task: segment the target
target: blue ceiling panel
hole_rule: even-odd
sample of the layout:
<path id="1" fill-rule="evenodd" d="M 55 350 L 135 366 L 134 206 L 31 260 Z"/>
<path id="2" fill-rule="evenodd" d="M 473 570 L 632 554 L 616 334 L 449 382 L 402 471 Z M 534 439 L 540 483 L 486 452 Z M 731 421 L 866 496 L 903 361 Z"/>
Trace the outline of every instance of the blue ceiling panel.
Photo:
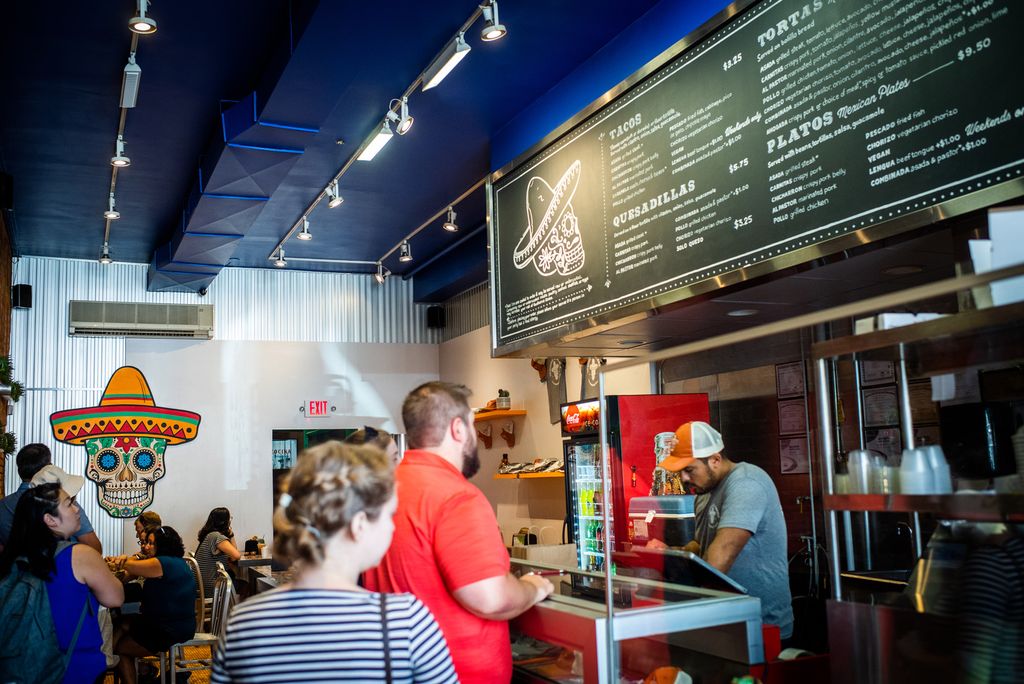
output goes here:
<path id="1" fill-rule="evenodd" d="M 201 188 L 204 194 L 228 195 L 268 199 L 283 181 L 297 161 L 301 153 L 280 152 L 240 147 L 219 143 L 220 149 L 215 152 L 208 153 L 200 170 Z"/>
<path id="2" fill-rule="evenodd" d="M 306 0 L 181 0 L 152 4 L 150 13 L 160 25 L 156 34 L 139 37 L 136 58 L 143 71 L 137 106 L 126 111 L 124 135 L 132 165 L 118 174 L 115 199 L 123 218 L 110 226 L 110 246 L 118 259 L 151 264 L 151 289 L 206 287 L 211 274 L 198 279 L 184 265 L 203 262 L 267 269 L 271 252 L 381 121 L 390 101 L 403 93 L 477 7 L 477 0 L 350 2 Z M 443 211 L 493 170 L 492 163 L 537 140 L 641 63 L 722 7 L 722 3 L 693 0 L 571 0 L 545 3 L 498 0 L 508 36 L 491 44 L 481 41 L 479 18 L 465 33 L 472 52 L 436 89 L 411 92 L 408 105 L 416 123 L 406 137 L 395 137 L 372 162 L 354 161 L 339 183 L 344 205 L 332 210 L 322 204 L 310 213 L 312 242 L 287 241 L 287 256 L 375 262 L 379 259 L 397 275 L 415 274 L 417 293 L 431 300 L 486 274 L 486 248 L 464 237 L 486 220 L 482 185 L 455 206 L 463 233 L 442 231 Z M 114 141 L 118 128 L 121 75 L 132 43 L 126 22 L 136 9 L 133 0 L 63 4 L 57 14 L 47 3 L 7 2 L 0 7 L 0 166 L 15 178 L 15 211 L 10 215 L 16 253 L 94 259 L 102 243 Z M 365 273 L 376 269 L 363 265 L 291 262 L 289 268 Z M 401 264 L 393 250 L 403 238 L 422 227 L 411 239 L 415 260 Z M 256 204 L 212 195 L 269 198 Z M 252 148 L 302 149 L 301 156 Z M 196 234 L 225 234 L 224 242 Z"/>
<path id="3" fill-rule="evenodd" d="M 237 243 L 241 239 L 241 235 L 237 235 L 210 233 L 183 232 L 176 234 L 169 244 L 156 251 L 164 260 L 170 260 L 173 254 L 174 263 L 202 265 L 204 272 L 211 272 L 216 267 L 221 267 L 228 262 L 237 247 Z"/>

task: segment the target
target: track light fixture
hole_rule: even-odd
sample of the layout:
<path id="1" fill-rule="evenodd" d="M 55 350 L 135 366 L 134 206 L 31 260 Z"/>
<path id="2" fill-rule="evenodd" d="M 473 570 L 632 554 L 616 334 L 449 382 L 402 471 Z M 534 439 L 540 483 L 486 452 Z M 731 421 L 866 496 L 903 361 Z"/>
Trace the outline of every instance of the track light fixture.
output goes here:
<path id="1" fill-rule="evenodd" d="M 404 97 L 400 100 L 392 100 L 391 105 L 400 101 L 400 114 L 390 109 L 387 114 L 387 120 L 395 124 L 395 131 L 400 135 L 405 135 L 411 128 L 415 119 L 409 115 L 407 97 Z"/>
<path id="2" fill-rule="evenodd" d="M 503 37 L 507 34 L 507 30 L 505 26 L 500 23 L 498 11 L 498 4 L 497 0 L 491 0 L 485 4 L 479 5 L 485 22 L 484 27 L 481 32 L 481 39 L 488 42 L 497 40 Z"/>
<path id="3" fill-rule="evenodd" d="M 371 161 L 376 155 L 393 137 L 393 133 L 387 121 L 385 121 L 375 137 L 359 156 L 358 159 L 364 161 Z"/>
<path id="4" fill-rule="evenodd" d="M 100 255 L 98 259 L 99 263 L 103 265 L 110 265 L 113 261 L 110 252 L 108 243 L 104 241 L 101 251 Z"/>
<path id="5" fill-rule="evenodd" d="M 377 271 L 374 275 L 374 278 L 378 284 L 383 285 L 390 274 L 390 272 L 383 268 L 382 262 L 377 262 Z"/>
<path id="6" fill-rule="evenodd" d="M 141 77 L 141 67 L 135 62 L 135 54 L 134 52 L 129 55 L 129 61 L 124 68 L 123 73 L 121 96 L 120 106 L 123 108 L 133 108 L 136 106 Z"/>
<path id="7" fill-rule="evenodd" d="M 447 214 L 447 219 L 442 226 L 445 231 L 454 233 L 459 231 L 459 227 L 455 222 L 456 216 L 456 212 L 454 211 L 452 206 L 449 206 Z"/>
<path id="8" fill-rule="evenodd" d="M 410 262 L 413 258 L 412 253 L 411 246 L 408 240 L 403 240 L 400 246 L 399 261 L 402 262 Z"/>
<path id="9" fill-rule="evenodd" d="M 109 160 L 112 166 L 120 168 L 127 167 L 131 164 L 131 160 L 125 153 L 123 136 L 118 134 L 116 142 L 116 154 Z"/>
<path id="10" fill-rule="evenodd" d="M 121 215 L 115 208 L 115 201 L 114 194 L 110 193 L 109 197 L 108 208 L 103 214 L 104 218 L 108 220 L 115 220 L 119 219 Z"/>
<path id="11" fill-rule="evenodd" d="M 340 196 L 338 188 L 338 182 L 335 178 L 326 189 L 326 192 L 329 198 L 328 207 L 333 209 L 341 205 L 345 200 Z"/>
<path id="12" fill-rule="evenodd" d="M 422 78 L 422 91 L 430 89 L 438 85 L 455 67 L 459 62 L 469 54 L 471 48 L 465 40 L 464 33 L 460 32 L 457 36 L 448 42 L 443 50 L 424 72 Z"/>
<path id="13" fill-rule="evenodd" d="M 157 29 L 157 22 L 146 15 L 148 4 L 148 0 L 138 0 L 137 5 L 137 16 L 133 17 L 129 20 L 129 27 L 132 32 L 143 35 L 148 34 L 155 33 Z"/>
<path id="14" fill-rule="evenodd" d="M 287 266 L 287 263 L 285 259 L 285 255 L 283 247 L 278 247 L 278 253 L 274 261 L 274 265 L 279 268 L 283 268 Z"/>
<path id="15" fill-rule="evenodd" d="M 312 236 L 309 230 L 309 221 L 307 217 L 303 217 L 303 225 L 297 237 L 300 240 L 307 241 L 312 240 Z"/>

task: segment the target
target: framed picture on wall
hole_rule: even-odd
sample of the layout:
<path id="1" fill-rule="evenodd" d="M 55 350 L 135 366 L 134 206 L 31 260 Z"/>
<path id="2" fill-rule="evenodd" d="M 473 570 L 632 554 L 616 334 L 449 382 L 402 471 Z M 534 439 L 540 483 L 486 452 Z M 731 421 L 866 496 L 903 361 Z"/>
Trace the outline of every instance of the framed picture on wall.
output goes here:
<path id="1" fill-rule="evenodd" d="M 887 427 L 887 428 L 871 429 L 865 430 L 865 445 L 867 449 L 885 457 L 890 465 L 898 463 L 902 450 L 902 440 L 899 428 Z"/>
<path id="2" fill-rule="evenodd" d="M 863 418 L 865 427 L 875 427 L 899 425 L 899 412 L 897 386 L 889 386 L 862 390 L 863 408 L 864 414 Z"/>
<path id="3" fill-rule="evenodd" d="M 938 425 L 932 425 L 930 426 L 915 426 L 914 433 L 915 446 L 941 445 L 941 433 Z"/>
<path id="4" fill-rule="evenodd" d="M 896 383 L 895 367 L 893 362 L 889 361 L 865 361 L 860 361 L 861 386 L 870 386 Z"/>
<path id="5" fill-rule="evenodd" d="M 806 437 L 787 437 L 779 439 L 780 471 L 782 475 L 808 473 L 809 467 L 808 443 Z"/>
<path id="6" fill-rule="evenodd" d="M 272 470 L 283 470 L 293 468 L 298 452 L 296 440 L 292 439 L 272 440 Z"/>
<path id="7" fill-rule="evenodd" d="M 806 435 L 806 412 L 803 398 L 795 399 L 783 400 L 778 402 L 778 412 L 779 426 L 778 430 L 780 435 Z"/>
<path id="8" fill-rule="evenodd" d="M 932 390 L 930 380 L 908 382 L 911 412 L 911 419 L 914 425 L 923 424 L 936 424 L 940 421 L 937 409 L 937 403 L 932 400 Z"/>
<path id="9" fill-rule="evenodd" d="M 805 394 L 804 373 L 804 366 L 801 361 L 782 364 L 776 364 L 776 390 L 777 398 L 785 398 L 800 397 Z"/>

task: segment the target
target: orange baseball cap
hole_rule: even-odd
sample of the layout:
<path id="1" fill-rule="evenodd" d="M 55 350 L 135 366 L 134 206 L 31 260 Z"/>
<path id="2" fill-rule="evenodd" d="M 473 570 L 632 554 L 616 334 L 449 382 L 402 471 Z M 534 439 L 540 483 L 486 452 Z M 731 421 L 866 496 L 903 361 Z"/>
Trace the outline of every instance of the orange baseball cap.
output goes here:
<path id="1" fill-rule="evenodd" d="M 724 444 L 720 433 L 705 422 L 699 421 L 691 421 L 680 426 L 675 432 L 677 443 L 671 454 L 659 463 L 658 467 L 671 472 L 677 472 L 691 464 L 694 460 L 707 458 L 724 450 Z"/>

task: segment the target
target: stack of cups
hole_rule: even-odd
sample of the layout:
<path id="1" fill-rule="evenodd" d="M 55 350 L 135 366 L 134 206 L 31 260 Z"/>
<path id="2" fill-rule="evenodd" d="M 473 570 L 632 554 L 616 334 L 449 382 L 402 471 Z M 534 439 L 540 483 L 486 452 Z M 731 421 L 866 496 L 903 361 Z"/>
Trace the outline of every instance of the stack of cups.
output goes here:
<path id="1" fill-rule="evenodd" d="M 937 445 L 930 445 L 922 448 L 927 452 L 929 465 L 932 471 L 933 485 L 933 493 L 940 494 L 951 494 L 953 490 L 950 466 L 947 462 L 941 447 Z"/>
<path id="2" fill-rule="evenodd" d="M 902 494 L 948 494 L 953 492 L 950 468 L 940 447 L 936 445 L 932 445 L 924 447 L 904 450 L 899 474 L 900 490 Z"/>
<path id="3" fill-rule="evenodd" d="M 903 451 L 899 477 L 901 493 L 915 495 L 933 493 L 933 481 L 931 468 L 927 452 L 923 449 L 914 448 Z"/>
<path id="4" fill-rule="evenodd" d="M 867 494 L 872 492 L 872 482 L 873 460 L 872 455 L 868 450 L 850 450 L 848 457 L 849 487 L 849 494 Z"/>

